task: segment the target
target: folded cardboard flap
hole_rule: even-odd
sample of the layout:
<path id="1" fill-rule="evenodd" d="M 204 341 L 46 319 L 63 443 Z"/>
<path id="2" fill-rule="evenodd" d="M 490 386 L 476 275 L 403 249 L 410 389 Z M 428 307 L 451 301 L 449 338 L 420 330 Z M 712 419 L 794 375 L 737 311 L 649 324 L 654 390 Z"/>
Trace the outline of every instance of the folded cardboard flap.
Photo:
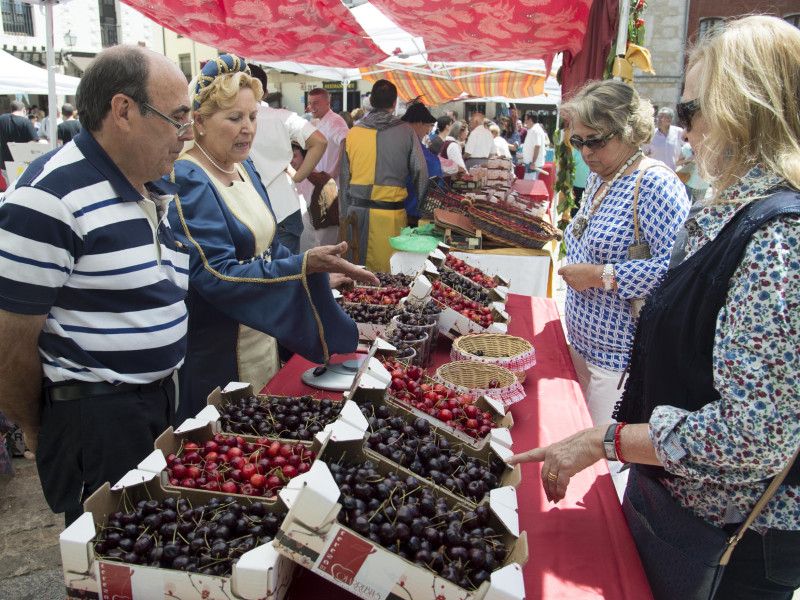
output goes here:
<path id="1" fill-rule="evenodd" d="M 514 454 L 512 450 L 508 447 L 504 445 L 501 441 L 493 436 L 490 436 L 489 443 L 492 448 L 499 457 L 506 461 Z"/>
<path id="2" fill-rule="evenodd" d="M 366 419 L 356 403 L 352 401 L 346 401 L 342 407 L 340 414 L 340 419 L 336 422 L 344 422 L 365 433 L 369 426 L 367 419 Z"/>
<path id="3" fill-rule="evenodd" d="M 220 419 L 220 413 L 215 406 L 210 406 L 208 405 L 200 411 L 197 414 L 194 418 L 195 420 L 209 422 L 215 422 Z"/>
<path id="4" fill-rule="evenodd" d="M 355 425 L 347 421 L 342 420 L 338 420 L 327 425 L 322 432 L 317 434 L 319 437 L 323 432 L 326 436 L 326 440 L 338 441 L 363 440 L 365 431 L 368 424 L 365 422 L 363 427 Z M 351 402 L 349 404 L 355 404 Z"/>
<path id="5" fill-rule="evenodd" d="M 490 443 L 502 445 L 510 449 L 512 447 L 513 443 L 508 427 L 493 428 L 489 435 Z M 511 420 L 513 425 L 513 420 L 510 412 L 505 416 Z"/>
<path id="6" fill-rule="evenodd" d="M 490 491 L 489 495 L 490 499 L 490 508 L 510 533 L 516 537 L 520 535 L 516 490 L 510 486 L 498 488 Z"/>
<path id="7" fill-rule="evenodd" d="M 151 480 L 156 477 L 157 473 L 144 469 L 138 469 L 138 468 L 127 472 L 124 476 L 111 487 L 112 490 L 116 490 L 144 483 Z"/>
<path id="8" fill-rule="evenodd" d="M 409 290 L 409 301 L 414 302 L 418 302 L 424 300 L 430 293 L 432 286 L 429 277 L 421 273 L 416 277 Z M 431 274 L 426 269 L 425 273 Z"/>
<path id="9" fill-rule="evenodd" d="M 137 469 L 150 472 L 156 474 L 167 468 L 167 463 L 165 455 L 161 450 L 156 449 L 150 454 L 144 460 L 137 465 Z"/>
<path id="10" fill-rule="evenodd" d="M 89 571 L 92 563 L 93 549 L 88 543 L 95 537 L 96 531 L 92 513 L 85 512 L 59 535 L 59 540 L 63 570 L 67 572 L 84 573 Z"/>
<path id="11" fill-rule="evenodd" d="M 174 430 L 174 434 L 178 435 L 206 428 L 208 428 L 212 435 L 217 432 L 216 426 L 216 422 L 210 422 L 204 419 L 188 418 Z"/>
<path id="12" fill-rule="evenodd" d="M 525 597 L 525 593 L 524 580 L 521 565 L 514 562 L 494 572 L 490 575 L 491 586 L 482 600 L 518 600 Z"/>
<path id="13" fill-rule="evenodd" d="M 304 515 L 299 521 L 312 530 L 317 530 L 330 520 L 329 513 L 338 514 L 337 502 L 340 495 L 339 489 L 326 465 L 318 459 L 312 465 L 309 471 L 289 481 L 285 487 L 279 491 L 279 496 L 294 514 Z"/>
<path id="14" fill-rule="evenodd" d="M 249 387 L 249 394 L 251 396 L 253 392 L 251 383 L 241 382 L 229 382 L 222 391 L 225 393 L 230 393 L 238 391 L 246 391 Z"/>
<path id="15" fill-rule="evenodd" d="M 233 592 L 244 598 L 256 600 L 263 597 L 275 589 L 274 576 L 272 565 L 277 564 L 280 557 L 271 544 L 263 544 L 243 554 L 237 563 L 233 565 Z"/>

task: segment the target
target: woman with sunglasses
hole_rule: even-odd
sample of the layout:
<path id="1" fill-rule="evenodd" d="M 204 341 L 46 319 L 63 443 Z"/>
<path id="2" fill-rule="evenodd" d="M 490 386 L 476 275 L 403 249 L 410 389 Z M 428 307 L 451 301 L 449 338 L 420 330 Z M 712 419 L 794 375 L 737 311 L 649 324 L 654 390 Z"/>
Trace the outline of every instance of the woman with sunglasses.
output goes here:
<path id="1" fill-rule="evenodd" d="M 563 498 L 571 476 L 607 455 L 633 463 L 623 506 L 656 598 L 709 598 L 715 587 L 706 580 L 705 595 L 679 595 L 672 587 L 683 582 L 700 590 L 702 578 L 690 578 L 685 557 L 671 560 L 665 549 L 698 548 L 701 531 L 715 531 L 723 540 L 745 524 L 714 597 L 719 599 L 790 600 L 800 584 L 800 463 L 796 459 L 778 489 L 749 526 L 747 518 L 770 482 L 788 466 L 800 444 L 800 334 L 800 77 L 800 30 L 777 17 L 753 16 L 726 24 L 720 33 L 703 40 L 689 55 L 682 102 L 676 111 L 695 153 L 702 177 L 711 183 L 713 194 L 687 223 L 687 258 L 667 275 L 642 312 L 633 349 L 628 382 L 616 417 L 631 424 L 599 425 L 545 448 L 535 449 L 510 459 L 511 463 L 541 460 L 543 486 L 550 501 Z M 665 546 L 665 532 L 678 532 L 685 542 L 673 540 Z M 688 516 L 688 522 L 663 517 L 676 511 Z M 655 534 L 660 538 L 660 552 L 649 552 Z M 641 501 L 645 489 L 654 514 Z M 658 566 L 677 565 L 670 576 Z M 645 531 L 639 524 L 644 517 L 651 528 Z"/>
<path id="2" fill-rule="evenodd" d="M 688 213 L 689 203 L 684 186 L 671 170 L 663 167 L 641 170 L 662 163 L 643 158 L 640 146 L 653 136 L 652 106 L 649 101 L 641 99 L 631 86 L 618 81 L 597 81 L 588 84 L 561 109 L 572 133 L 570 140 L 592 172 L 587 180 L 581 208 L 566 232 L 567 264 L 558 271 L 568 286 L 565 310 L 566 324 L 573 360 L 594 424 L 608 423 L 621 394 L 618 384 L 628 362 L 635 329 L 631 299 L 648 297 L 666 272 L 675 238 Z M 644 260 L 628 260 L 628 248 L 634 243 L 633 194 L 640 174 L 637 210 L 640 235 L 649 246 L 652 258 Z"/>
<path id="3" fill-rule="evenodd" d="M 262 84 L 250 75 L 246 64 L 239 56 L 223 55 L 205 65 L 200 77 L 190 87 L 193 116 L 194 141 L 186 144 L 171 177 L 180 186 L 169 211 L 170 223 L 179 241 L 189 247 L 188 346 L 185 362 L 180 371 L 180 399 L 177 421 L 193 416 L 205 406 L 207 396 L 214 388 L 235 381 L 251 383 L 258 392 L 280 367 L 276 342 L 316 363 L 326 362 L 331 354 L 352 352 L 357 344 L 357 329 L 333 298 L 327 273 L 341 273 L 374 286 L 378 278 L 340 258 L 347 244 L 315 247 L 302 255 L 294 255 L 276 240 L 276 224 L 267 193 L 249 155 L 257 127 L 258 101 L 262 96 Z"/>

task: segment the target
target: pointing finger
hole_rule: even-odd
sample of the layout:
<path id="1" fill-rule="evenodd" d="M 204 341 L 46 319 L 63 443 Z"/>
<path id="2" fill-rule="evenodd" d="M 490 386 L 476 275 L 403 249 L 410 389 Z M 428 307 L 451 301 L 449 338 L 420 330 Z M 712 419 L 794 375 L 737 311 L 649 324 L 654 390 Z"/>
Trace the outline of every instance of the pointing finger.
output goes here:
<path id="1" fill-rule="evenodd" d="M 507 462 L 512 465 L 529 462 L 540 462 L 544 460 L 546 448 L 535 448 L 523 453 L 515 455 L 509 458 Z"/>

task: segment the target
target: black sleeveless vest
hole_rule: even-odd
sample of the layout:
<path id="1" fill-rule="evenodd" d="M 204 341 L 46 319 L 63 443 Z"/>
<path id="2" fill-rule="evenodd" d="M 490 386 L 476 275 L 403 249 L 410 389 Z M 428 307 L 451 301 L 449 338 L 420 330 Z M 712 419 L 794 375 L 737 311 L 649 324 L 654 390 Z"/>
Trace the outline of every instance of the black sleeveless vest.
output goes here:
<path id="1" fill-rule="evenodd" d="M 800 192 L 782 190 L 765 199 L 754 201 L 737 213 L 712 242 L 708 243 L 691 257 L 667 273 L 660 286 L 650 297 L 642 311 L 631 353 L 630 372 L 623 395 L 614 417 L 620 422 L 647 423 L 656 406 L 667 405 L 694 411 L 720 398 L 719 392 L 714 388 L 712 359 L 717 317 L 726 300 L 730 280 L 739 264 L 745 249 L 753 233 L 766 222 L 780 215 L 800 214 Z M 793 465 L 786 480 L 787 484 L 800 485 L 800 460 Z M 658 477 L 672 477 L 664 469 L 645 469 Z"/>

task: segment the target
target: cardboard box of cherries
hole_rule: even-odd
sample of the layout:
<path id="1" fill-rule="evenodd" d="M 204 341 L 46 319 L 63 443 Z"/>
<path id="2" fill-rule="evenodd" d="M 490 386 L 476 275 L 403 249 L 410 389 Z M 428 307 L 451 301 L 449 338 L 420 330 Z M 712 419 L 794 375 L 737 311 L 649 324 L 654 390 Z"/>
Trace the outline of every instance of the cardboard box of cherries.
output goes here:
<path id="1" fill-rule="evenodd" d="M 135 468 L 112 487 L 107 483 L 86 501 L 84 514 L 60 535 L 61 556 L 68 598 L 86 598 L 148 600 L 155 598 L 180 598 L 184 600 L 280 600 L 285 597 L 295 569 L 294 564 L 276 552 L 272 542 L 287 514 L 287 508 L 280 499 L 267 503 L 256 497 L 213 495 L 190 490 L 170 491 L 163 488 L 156 473 Z"/>
<path id="2" fill-rule="evenodd" d="M 351 440 L 344 433 L 328 443 L 317 461 L 308 473 L 292 481 L 279 495 L 291 509 L 275 540 L 276 549 L 295 562 L 362 598 L 421 598 L 442 600 L 497 597 L 522 600 L 525 595 L 522 568 L 528 557 L 526 534 L 519 531 L 516 500 L 513 487 L 499 488 L 491 492 L 489 502 L 477 506 L 459 502 L 409 471 L 366 453 L 362 447 L 363 439 L 354 432 Z M 344 423 L 332 425 L 331 436 Z"/>

